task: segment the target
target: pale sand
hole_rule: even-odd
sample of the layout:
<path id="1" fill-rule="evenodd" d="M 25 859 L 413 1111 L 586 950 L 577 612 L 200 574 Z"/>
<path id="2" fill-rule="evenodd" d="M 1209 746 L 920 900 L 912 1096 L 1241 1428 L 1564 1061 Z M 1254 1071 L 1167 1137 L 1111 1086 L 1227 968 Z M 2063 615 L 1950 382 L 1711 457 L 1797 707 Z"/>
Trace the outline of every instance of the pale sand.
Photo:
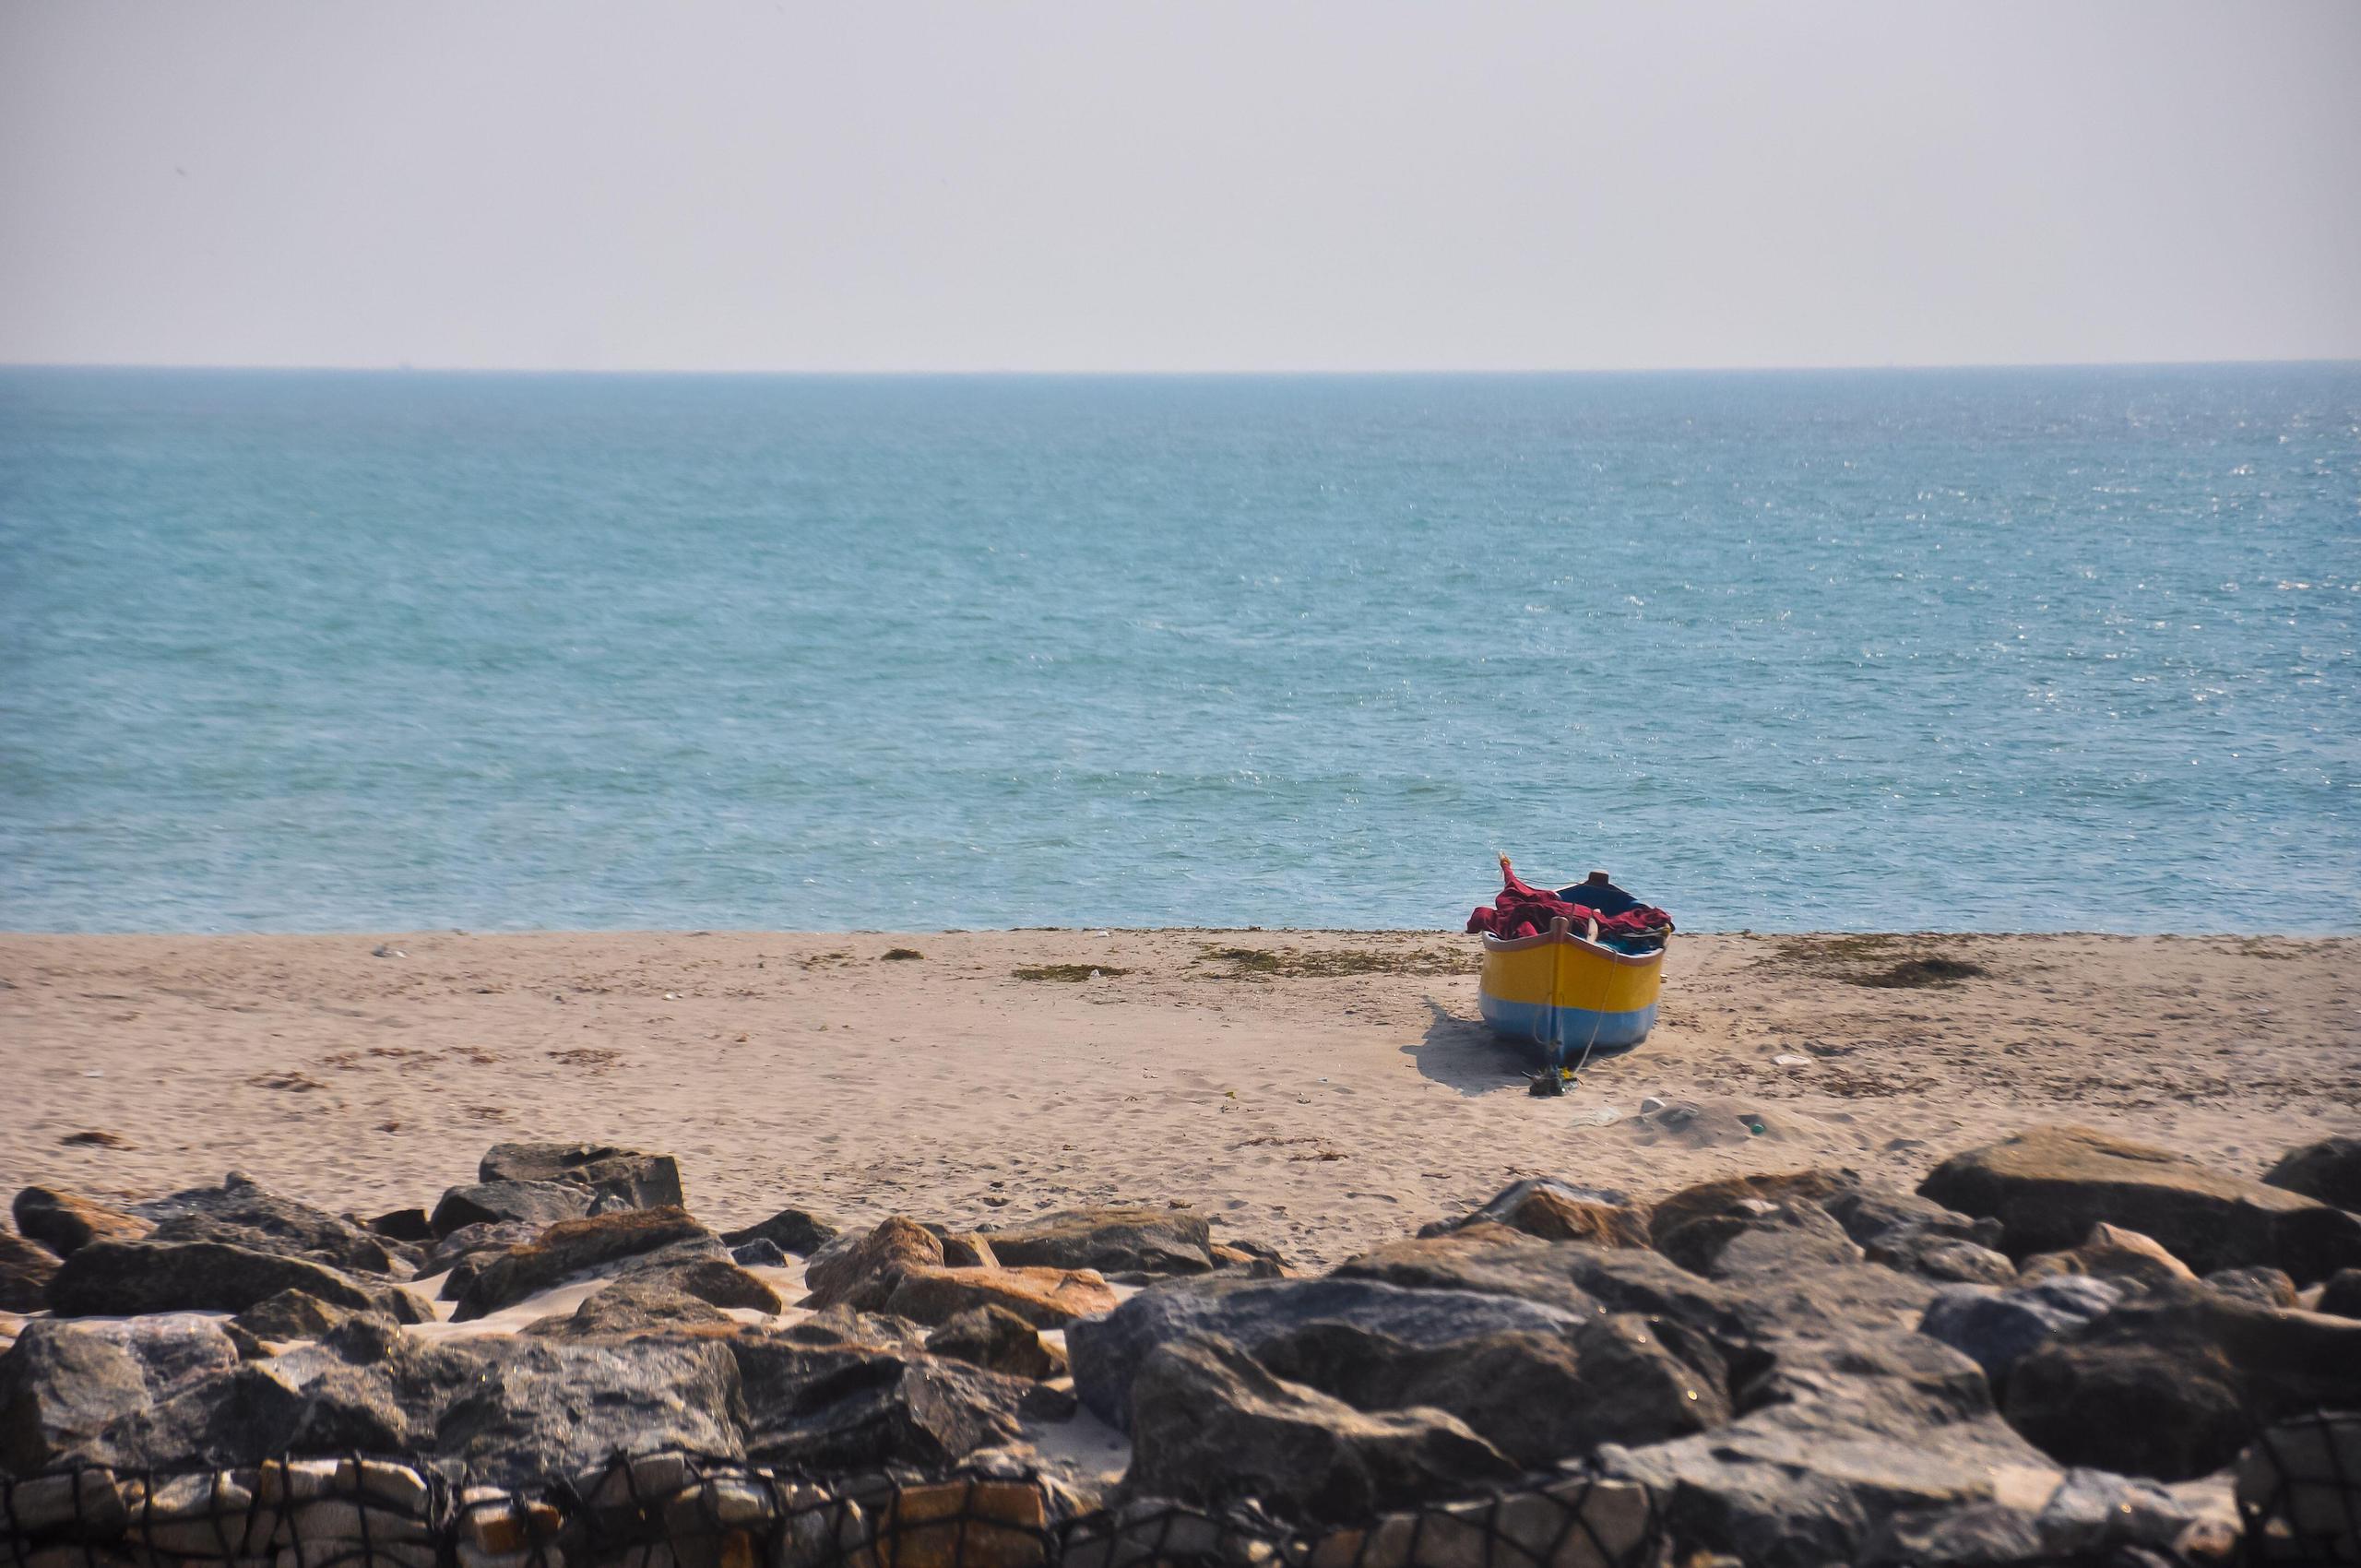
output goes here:
<path id="1" fill-rule="evenodd" d="M 2038 1121 L 2081 1121 L 2255 1174 L 2292 1144 L 2361 1127 L 2361 939 L 1905 937 L 1862 961 L 1790 937 L 1683 936 L 1672 947 L 1662 1024 L 1638 1053 L 1593 1066 L 1567 1099 L 1528 1098 L 1517 1056 L 1476 1024 L 1475 938 L 1443 934 L 1058 931 L 895 936 L 724 933 L 227 937 L 0 936 L 0 1183 L 47 1182 L 109 1197 L 148 1196 L 242 1170 L 270 1186 L 339 1210 L 431 1205 L 495 1140 L 584 1137 L 677 1153 L 701 1218 L 741 1225 L 792 1202 L 865 1220 L 894 1211 L 966 1224 L 1114 1199 L 1192 1205 L 1230 1232 L 1320 1265 L 1484 1197 L 1515 1176 L 1544 1173 L 1651 1195 L 1715 1174 L 1837 1163 L 1912 1183 L 1940 1156 Z M 1429 972 L 1249 979 L 1205 953 L 1236 945 L 1289 954 L 1371 954 Z M 1943 990 L 1870 990 L 1837 977 L 1922 952 L 1975 960 L 1992 973 Z M 1678 1133 L 1632 1120 L 1644 1096 L 1707 1102 L 1707 1115 Z M 1071 962 L 1133 971 L 1078 983 L 1014 979 L 1016 966 Z M 114 1134 L 125 1147 L 69 1146 L 80 1132 Z M 921 949 L 921 960 L 881 961 L 897 944 Z"/>

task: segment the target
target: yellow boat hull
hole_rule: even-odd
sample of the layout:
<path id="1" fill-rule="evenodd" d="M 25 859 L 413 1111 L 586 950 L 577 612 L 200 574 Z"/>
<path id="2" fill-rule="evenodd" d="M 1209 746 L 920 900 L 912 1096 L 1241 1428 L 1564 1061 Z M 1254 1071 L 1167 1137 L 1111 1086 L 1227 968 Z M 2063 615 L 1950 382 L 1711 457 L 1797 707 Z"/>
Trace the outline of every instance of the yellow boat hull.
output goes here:
<path id="1" fill-rule="evenodd" d="M 1665 952 L 1628 956 L 1572 932 L 1561 920 L 1548 934 L 1507 940 L 1485 934 L 1479 1004 L 1483 1017 L 1501 1036 L 1538 1046 L 1549 1066 L 1620 1054 L 1643 1042 L 1655 1021 Z"/>

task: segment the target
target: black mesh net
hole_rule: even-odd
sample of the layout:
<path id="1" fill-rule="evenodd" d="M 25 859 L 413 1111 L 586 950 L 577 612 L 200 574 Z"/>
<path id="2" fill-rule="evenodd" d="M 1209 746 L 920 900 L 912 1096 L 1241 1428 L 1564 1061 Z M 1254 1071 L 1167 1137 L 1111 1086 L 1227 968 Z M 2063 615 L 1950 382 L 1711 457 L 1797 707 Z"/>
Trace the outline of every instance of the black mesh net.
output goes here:
<path id="1" fill-rule="evenodd" d="M 2361 1563 L 2361 1411 L 2319 1412 L 2286 1420 L 2265 1428 L 2239 1461 L 2237 1496 L 2248 1561 L 2257 1563 Z"/>
<path id="2" fill-rule="evenodd" d="M 964 1473 L 936 1479 L 890 1474 L 826 1479 L 672 1450 L 612 1459 L 590 1473 L 523 1487 L 478 1484 L 464 1471 L 382 1455 L 272 1460 L 225 1469 L 170 1475 L 77 1466 L 0 1481 L 1 1568 L 1637 1568 L 1662 1560 L 1663 1528 L 1644 1489 L 1629 1482 L 1570 1475 L 1521 1490 L 1381 1515 L 1349 1529 L 1293 1529 L 1250 1505 L 1220 1512 L 1151 1500 L 1083 1510 L 1056 1480 L 1032 1472 Z"/>

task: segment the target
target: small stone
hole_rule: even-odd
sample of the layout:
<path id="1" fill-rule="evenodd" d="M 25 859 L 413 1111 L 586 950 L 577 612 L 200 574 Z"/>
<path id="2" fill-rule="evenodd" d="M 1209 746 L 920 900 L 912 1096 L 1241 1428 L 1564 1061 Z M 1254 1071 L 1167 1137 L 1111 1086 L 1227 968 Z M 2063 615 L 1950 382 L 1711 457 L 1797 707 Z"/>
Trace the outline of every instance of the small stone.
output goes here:
<path id="1" fill-rule="evenodd" d="M 864 1311 L 881 1311 L 905 1272 L 915 1267 L 942 1267 L 944 1253 L 940 1241 L 920 1224 L 903 1216 L 891 1216 L 852 1244 L 813 1257 L 807 1265 L 806 1282 L 810 1294 L 801 1304 L 813 1310 L 843 1305 Z"/>
<path id="2" fill-rule="evenodd" d="M 730 1248 L 730 1254 L 734 1262 L 744 1267 L 783 1267 L 788 1265 L 789 1256 L 774 1242 L 766 1238 L 758 1237 Z"/>
<path id="3" fill-rule="evenodd" d="M 36 1313 L 46 1307 L 49 1288 L 60 1266 L 60 1259 L 49 1250 L 13 1233 L 0 1230 L 0 1312 Z"/>

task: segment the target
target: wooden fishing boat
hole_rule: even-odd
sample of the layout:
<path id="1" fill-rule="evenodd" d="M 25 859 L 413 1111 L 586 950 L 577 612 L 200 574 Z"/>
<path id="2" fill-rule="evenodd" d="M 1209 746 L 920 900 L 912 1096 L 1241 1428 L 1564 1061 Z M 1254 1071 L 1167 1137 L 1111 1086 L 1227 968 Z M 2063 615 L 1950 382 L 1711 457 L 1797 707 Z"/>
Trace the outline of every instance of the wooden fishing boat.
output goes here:
<path id="1" fill-rule="evenodd" d="M 1665 949 L 1628 955 L 1596 940 L 1595 921 L 1579 933 L 1561 917 L 1544 934 L 1505 939 L 1485 932 L 1478 1001 L 1482 1016 L 1500 1036 L 1537 1046 L 1549 1068 L 1624 1053 L 1643 1041 L 1656 1019 Z"/>

